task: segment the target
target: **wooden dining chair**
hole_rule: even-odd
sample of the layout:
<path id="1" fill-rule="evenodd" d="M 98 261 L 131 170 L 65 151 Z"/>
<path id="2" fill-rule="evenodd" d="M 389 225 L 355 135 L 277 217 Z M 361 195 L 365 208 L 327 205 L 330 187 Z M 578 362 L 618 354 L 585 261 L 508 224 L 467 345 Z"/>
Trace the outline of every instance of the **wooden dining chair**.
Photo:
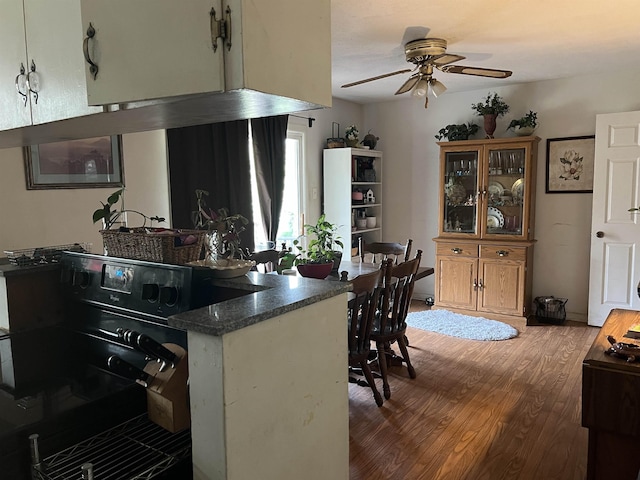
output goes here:
<path id="1" fill-rule="evenodd" d="M 371 340 L 376 343 L 378 364 L 383 383 L 383 392 L 386 399 L 390 399 L 391 393 L 388 378 L 388 362 L 390 358 L 400 362 L 406 364 L 410 378 L 416 378 L 416 372 L 410 361 L 405 334 L 406 328 L 406 320 L 414 287 L 416 274 L 420 264 L 422 251 L 418 250 L 414 258 L 396 265 L 391 264 L 387 267 L 384 277 L 382 295 L 380 302 L 380 310 L 371 333 Z M 400 352 L 400 356 L 394 354 L 390 347 L 393 342 L 397 342 Z"/>
<path id="2" fill-rule="evenodd" d="M 408 239 L 406 244 L 404 245 L 394 242 L 377 242 L 367 243 L 363 237 L 360 237 L 359 243 L 360 259 L 363 264 L 370 253 L 370 259 L 372 263 L 377 263 L 377 262 L 387 258 L 394 258 L 395 263 L 409 260 L 412 246 L 412 239 Z"/>
<path id="3" fill-rule="evenodd" d="M 349 371 L 349 382 L 370 387 L 377 405 L 382 407 L 383 399 L 376 387 L 369 363 L 369 358 L 371 350 L 371 342 L 370 337 L 379 303 L 382 286 L 380 281 L 383 277 L 387 267 L 386 262 L 383 262 L 379 270 L 371 273 L 359 275 L 351 280 L 352 285 L 351 298 L 348 303 L 348 349 Z M 366 380 L 359 379 L 354 376 L 362 373 Z"/>
<path id="4" fill-rule="evenodd" d="M 280 252 L 274 249 L 270 249 L 251 253 L 247 258 L 256 262 L 256 266 L 253 269 L 262 273 L 267 273 L 277 271 L 278 264 L 280 257 Z"/>

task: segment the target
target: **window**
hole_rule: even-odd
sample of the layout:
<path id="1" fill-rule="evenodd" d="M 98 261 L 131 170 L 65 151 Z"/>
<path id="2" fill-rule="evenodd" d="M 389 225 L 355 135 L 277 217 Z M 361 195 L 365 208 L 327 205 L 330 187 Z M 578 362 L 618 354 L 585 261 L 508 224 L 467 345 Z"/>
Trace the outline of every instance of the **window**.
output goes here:
<path id="1" fill-rule="evenodd" d="M 292 241 L 301 234 L 301 221 L 303 209 L 302 172 L 304 153 L 304 132 L 288 130 L 286 142 L 285 177 L 284 195 L 277 236 L 277 245 L 268 245 L 261 219 L 261 211 L 257 191 L 255 168 L 252 149 L 250 149 L 251 163 L 252 202 L 253 206 L 255 251 L 273 247 L 279 249 L 282 242 L 286 242 L 288 246 L 292 246 Z"/>

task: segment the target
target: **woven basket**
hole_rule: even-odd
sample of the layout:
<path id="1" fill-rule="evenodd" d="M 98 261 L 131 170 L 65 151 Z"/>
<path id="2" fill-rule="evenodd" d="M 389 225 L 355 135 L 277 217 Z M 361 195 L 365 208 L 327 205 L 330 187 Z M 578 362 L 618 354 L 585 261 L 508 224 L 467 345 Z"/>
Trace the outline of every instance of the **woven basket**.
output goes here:
<path id="1" fill-rule="evenodd" d="M 115 230 L 101 230 L 103 241 L 109 256 L 172 264 L 185 264 L 199 259 L 206 231 L 200 230 L 190 230 L 164 231 L 156 233 L 148 233 L 143 229 L 135 229 L 129 232 L 122 232 Z M 175 245 L 180 243 L 180 237 L 191 235 L 196 236 L 196 241 L 188 245 Z"/>

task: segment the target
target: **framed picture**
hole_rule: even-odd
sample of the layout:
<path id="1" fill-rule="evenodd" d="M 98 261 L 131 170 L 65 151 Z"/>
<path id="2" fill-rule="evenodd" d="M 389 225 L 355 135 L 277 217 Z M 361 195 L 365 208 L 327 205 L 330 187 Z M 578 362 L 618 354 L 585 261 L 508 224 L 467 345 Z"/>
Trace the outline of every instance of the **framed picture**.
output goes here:
<path id="1" fill-rule="evenodd" d="M 25 170 L 28 190 L 41 189 L 53 189 L 115 187 L 123 185 L 123 173 L 121 139 L 121 135 L 115 135 L 28 146 L 24 148 Z"/>
<path id="2" fill-rule="evenodd" d="M 546 166 L 546 193 L 593 193 L 593 187 L 595 146 L 595 135 L 585 136 L 547 139 Z"/>

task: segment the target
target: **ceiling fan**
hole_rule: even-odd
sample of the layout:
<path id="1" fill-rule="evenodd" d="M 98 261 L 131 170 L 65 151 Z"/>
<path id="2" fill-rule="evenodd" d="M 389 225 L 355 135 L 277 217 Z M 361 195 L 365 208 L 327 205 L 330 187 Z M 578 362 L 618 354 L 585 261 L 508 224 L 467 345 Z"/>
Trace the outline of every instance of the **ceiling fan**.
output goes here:
<path id="1" fill-rule="evenodd" d="M 506 78 L 512 75 L 511 71 L 450 64 L 463 60 L 464 56 L 446 53 L 447 41 L 440 38 L 424 38 L 410 41 L 404 45 L 406 60 L 416 65 L 414 69 L 405 69 L 381 75 L 342 85 L 342 89 L 400 74 L 416 71 L 394 94 L 398 95 L 413 90 L 412 95 L 425 98 L 425 109 L 428 105 L 428 96 L 429 90 L 436 98 L 446 91 L 446 87 L 433 77 L 434 67 L 443 72 L 497 78 Z"/>

